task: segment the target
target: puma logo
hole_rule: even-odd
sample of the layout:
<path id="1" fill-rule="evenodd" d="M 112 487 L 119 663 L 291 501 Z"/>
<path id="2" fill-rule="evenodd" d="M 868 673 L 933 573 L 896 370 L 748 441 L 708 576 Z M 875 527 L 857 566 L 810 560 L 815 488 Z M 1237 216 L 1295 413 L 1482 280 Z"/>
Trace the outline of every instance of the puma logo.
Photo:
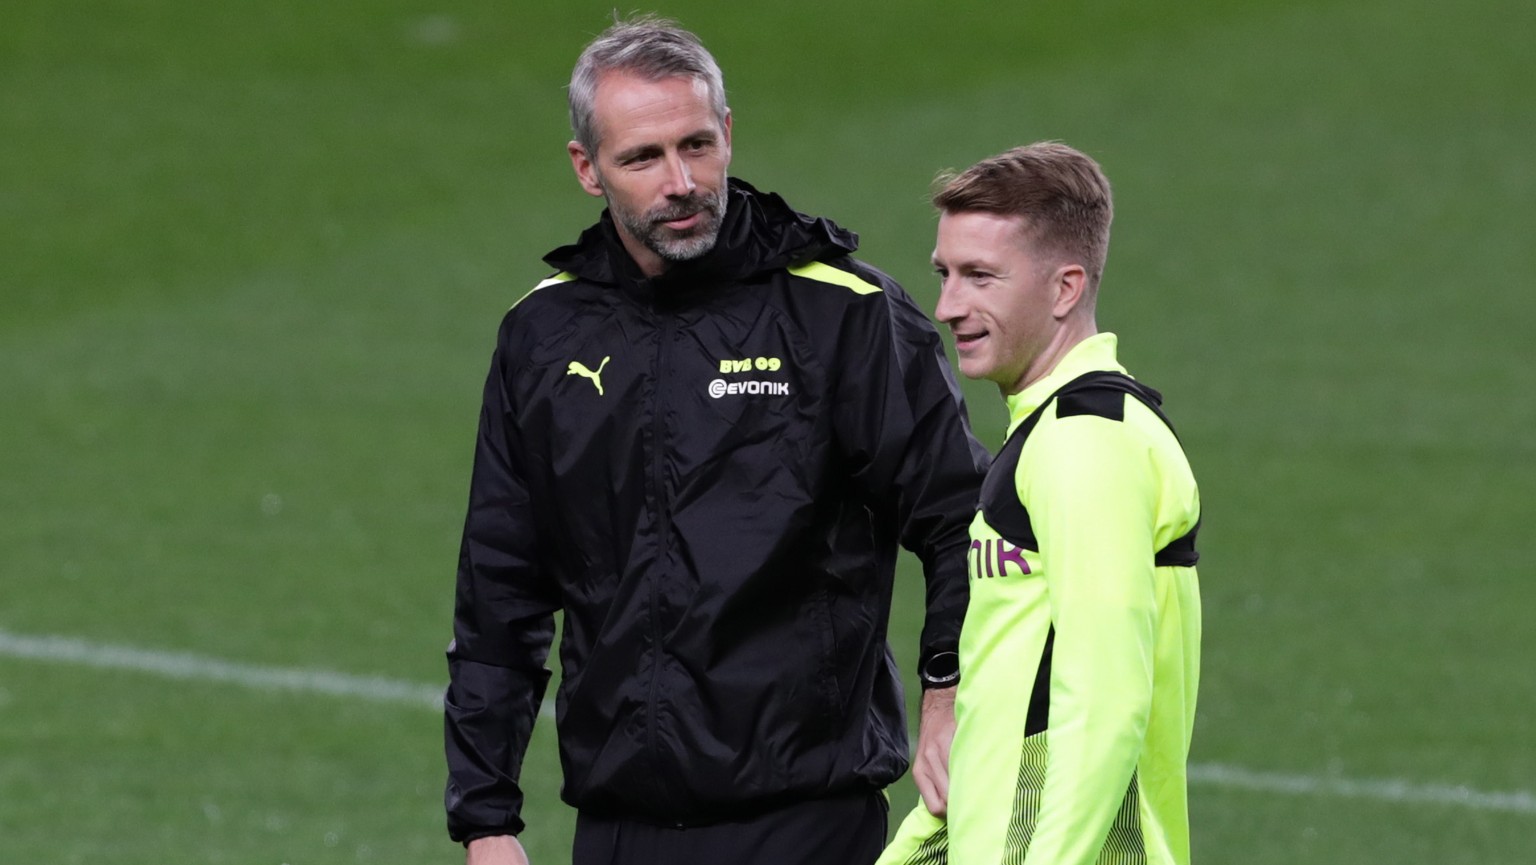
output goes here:
<path id="1" fill-rule="evenodd" d="M 602 371 L 611 358 L 605 355 L 596 371 L 590 370 L 581 362 L 573 361 L 568 364 L 567 375 L 576 374 L 591 380 L 601 397 L 604 393 L 600 377 Z"/>

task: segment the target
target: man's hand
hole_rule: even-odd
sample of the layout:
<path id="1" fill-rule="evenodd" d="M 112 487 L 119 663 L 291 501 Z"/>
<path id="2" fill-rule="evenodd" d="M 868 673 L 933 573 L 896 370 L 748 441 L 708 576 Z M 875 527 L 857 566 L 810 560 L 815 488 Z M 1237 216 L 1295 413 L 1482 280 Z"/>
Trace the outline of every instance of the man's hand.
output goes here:
<path id="1" fill-rule="evenodd" d="M 913 779 L 926 807 L 933 816 L 942 817 L 946 815 L 949 784 L 948 766 L 950 750 L 956 727 L 954 706 L 956 687 L 934 688 L 924 692 L 921 706 L 918 742 L 912 770 Z"/>
<path id="2" fill-rule="evenodd" d="M 523 848 L 515 836 L 492 836 L 476 839 L 470 842 L 467 848 L 466 865 L 529 865 L 529 861 Z"/>

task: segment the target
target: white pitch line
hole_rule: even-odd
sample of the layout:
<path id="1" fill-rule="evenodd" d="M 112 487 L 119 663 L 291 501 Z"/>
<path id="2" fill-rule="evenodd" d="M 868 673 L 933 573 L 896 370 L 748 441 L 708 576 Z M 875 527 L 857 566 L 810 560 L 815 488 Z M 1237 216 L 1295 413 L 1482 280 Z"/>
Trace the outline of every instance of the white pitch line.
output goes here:
<path id="1" fill-rule="evenodd" d="M 257 690 L 302 692 L 442 709 L 442 687 L 375 676 L 367 677 L 319 669 L 287 668 L 243 664 L 190 654 L 141 649 L 127 646 L 94 643 L 78 639 L 58 636 L 25 636 L 0 629 L 0 656 L 55 662 L 95 668 L 133 671 L 175 679 L 229 683 Z"/>
<path id="2" fill-rule="evenodd" d="M 166 678 L 226 683 L 263 691 L 292 691 L 418 707 L 441 711 L 444 687 L 377 676 L 363 676 L 321 669 L 272 667 L 234 662 L 192 654 L 143 649 L 127 646 L 95 643 L 75 638 L 50 635 L 39 636 L 19 635 L 0 628 L 0 657 L 12 657 L 103 669 L 114 669 L 156 675 Z M 540 707 L 542 717 L 554 717 L 553 705 L 547 701 Z"/>
<path id="3" fill-rule="evenodd" d="M 174 679 L 227 683 L 262 691 L 300 692 L 441 710 L 443 687 L 377 676 L 367 677 L 327 670 L 251 665 L 189 654 L 97 643 L 61 636 L 26 636 L 0 629 L 0 656 L 143 673 Z M 1447 784 L 1423 784 L 1394 779 L 1367 779 L 1264 772 L 1222 764 L 1190 764 L 1189 781 L 1193 785 L 1310 797 L 1354 798 L 1399 803 L 1450 806 L 1479 811 L 1536 814 L 1536 795 L 1529 791 L 1489 792 Z M 539 714 L 552 718 L 552 705 L 546 700 Z"/>
<path id="4" fill-rule="evenodd" d="M 1505 812 L 1521 814 L 1536 814 L 1536 794 L 1523 790 L 1508 792 L 1484 792 L 1469 787 L 1444 784 L 1421 784 L 1399 779 L 1368 779 L 1261 772 L 1224 764 L 1190 764 L 1189 781 L 1193 784 L 1303 796 L 1353 798 L 1402 803 L 1417 803 L 1464 807 L 1472 810 Z"/>

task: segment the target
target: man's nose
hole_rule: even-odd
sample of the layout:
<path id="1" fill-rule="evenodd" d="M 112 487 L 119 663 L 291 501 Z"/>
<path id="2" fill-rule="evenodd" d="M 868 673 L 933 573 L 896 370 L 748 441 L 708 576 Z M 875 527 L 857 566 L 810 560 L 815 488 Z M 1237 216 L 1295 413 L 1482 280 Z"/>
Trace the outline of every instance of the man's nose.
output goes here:
<path id="1" fill-rule="evenodd" d="M 691 171 L 685 160 L 678 154 L 673 153 L 667 158 L 667 185 L 664 193 L 670 197 L 684 197 L 690 195 L 696 187 L 691 175 Z"/>
<path id="2" fill-rule="evenodd" d="M 941 283 L 938 301 L 935 310 L 935 318 L 942 322 L 952 322 L 963 318 L 964 314 L 953 287 L 949 284 L 949 280 L 945 280 Z"/>

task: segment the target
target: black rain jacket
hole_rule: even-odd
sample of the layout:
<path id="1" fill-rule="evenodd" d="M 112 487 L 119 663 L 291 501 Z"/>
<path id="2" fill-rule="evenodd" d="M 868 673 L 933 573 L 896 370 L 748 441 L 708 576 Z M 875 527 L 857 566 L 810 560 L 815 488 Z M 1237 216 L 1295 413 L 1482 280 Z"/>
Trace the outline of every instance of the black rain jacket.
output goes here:
<path id="1" fill-rule="evenodd" d="M 566 802 L 582 811 L 691 826 L 745 816 L 791 802 L 889 785 L 909 767 L 902 687 L 886 638 L 898 542 L 921 557 L 928 585 L 922 656 L 956 648 L 966 600 L 966 535 L 989 458 L 973 437 L 936 331 L 906 293 L 886 275 L 849 257 L 857 236 L 732 178 L 727 215 L 714 251 L 645 279 L 622 248 L 609 216 L 544 259 L 559 272 L 513 306 L 501 325 L 485 389 L 459 566 L 446 717 L 448 827 L 456 841 L 522 830 L 519 770 L 549 676 L 545 667 L 556 611 L 563 611 L 562 680 L 554 703 Z"/>

